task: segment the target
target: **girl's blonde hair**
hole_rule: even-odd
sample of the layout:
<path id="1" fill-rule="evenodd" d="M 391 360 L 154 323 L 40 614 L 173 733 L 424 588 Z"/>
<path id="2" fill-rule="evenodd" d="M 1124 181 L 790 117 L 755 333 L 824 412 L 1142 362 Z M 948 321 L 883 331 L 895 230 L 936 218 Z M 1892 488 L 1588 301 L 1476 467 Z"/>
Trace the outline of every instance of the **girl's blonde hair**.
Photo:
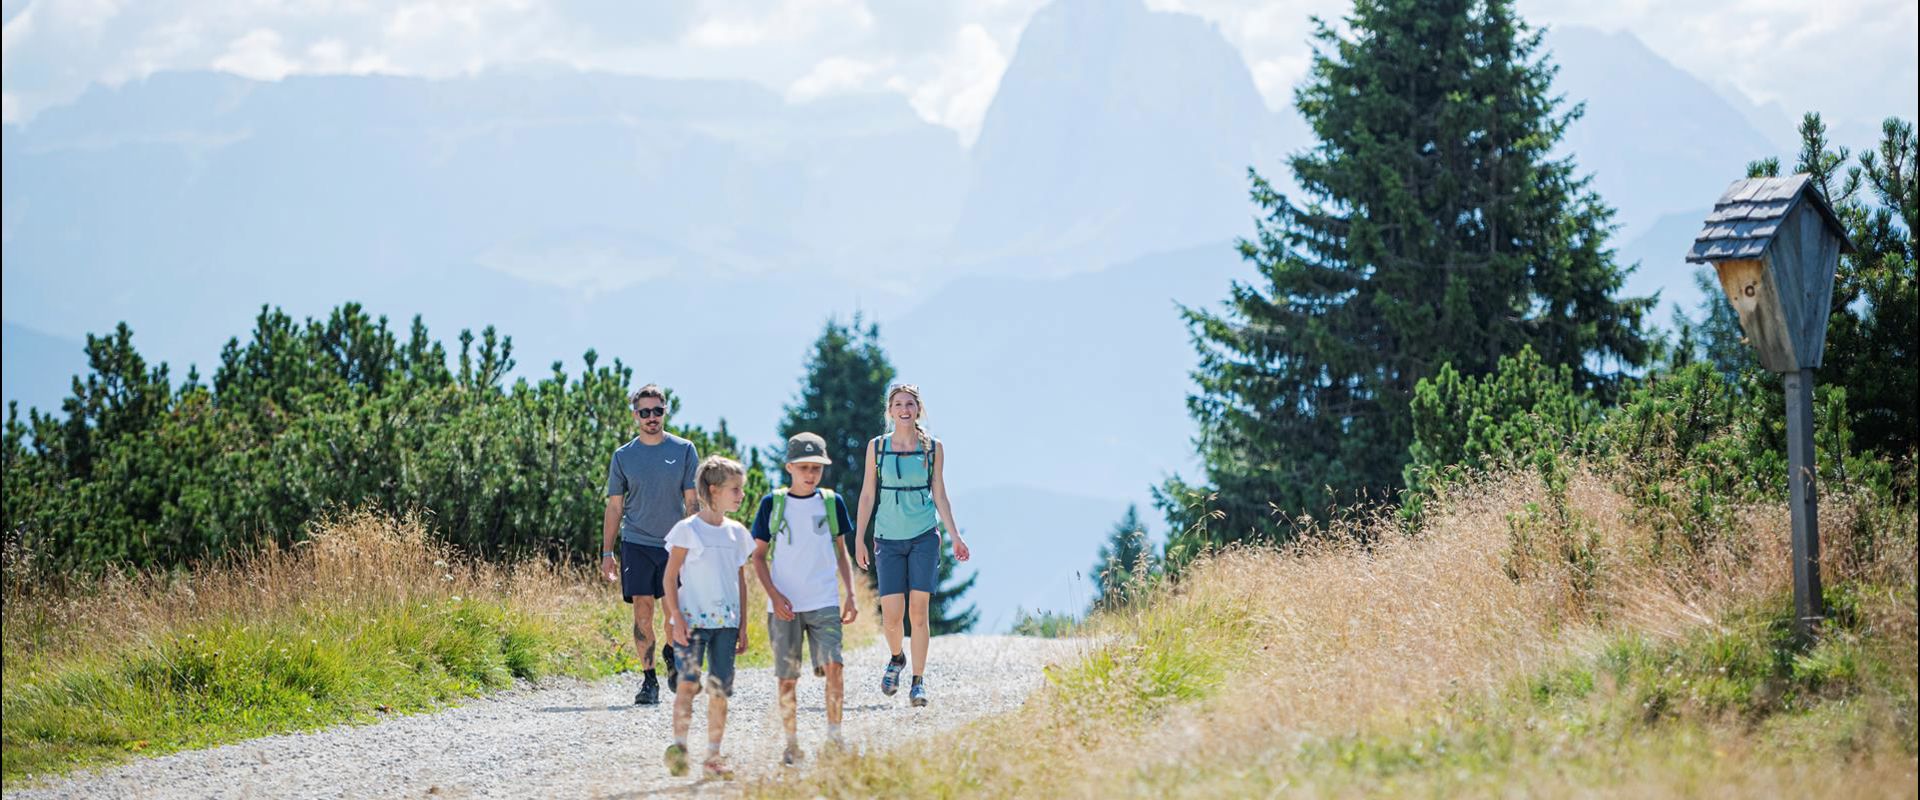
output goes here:
<path id="1" fill-rule="evenodd" d="M 711 492 L 714 488 L 723 486 L 729 481 L 736 478 L 745 479 L 745 468 L 738 462 L 722 455 L 712 455 L 703 460 L 697 469 L 696 478 L 697 495 L 703 507 L 713 508 L 714 504 L 711 497 Z"/>
<path id="2" fill-rule="evenodd" d="M 923 447 L 931 447 L 933 440 L 921 421 L 924 417 L 926 412 L 926 405 L 917 386 L 913 384 L 899 383 L 889 387 L 886 400 L 886 406 L 890 409 L 891 403 L 896 395 L 902 393 L 908 394 L 914 398 L 920 410 L 914 421 L 914 428 Z M 883 412 L 891 431 L 895 421 L 889 413 Z"/>

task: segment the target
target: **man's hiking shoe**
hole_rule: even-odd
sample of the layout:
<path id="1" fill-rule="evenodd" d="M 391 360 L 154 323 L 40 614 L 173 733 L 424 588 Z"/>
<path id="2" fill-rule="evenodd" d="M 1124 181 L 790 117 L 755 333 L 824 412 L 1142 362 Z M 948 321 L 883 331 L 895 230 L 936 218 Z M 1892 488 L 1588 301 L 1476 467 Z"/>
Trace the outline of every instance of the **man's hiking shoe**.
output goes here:
<path id="1" fill-rule="evenodd" d="M 644 678 L 641 686 L 635 697 L 635 705 L 657 705 L 659 701 L 659 685 L 656 676 L 648 673 Z"/>
<path id="2" fill-rule="evenodd" d="M 881 690 L 884 695 L 891 696 L 896 694 L 901 674 L 905 666 L 904 661 L 890 661 L 886 666 L 881 683 Z"/>
<path id="3" fill-rule="evenodd" d="M 783 751 L 781 762 L 784 766 L 792 767 L 797 766 L 805 759 L 802 751 L 798 744 L 788 744 Z"/>
<path id="4" fill-rule="evenodd" d="M 665 756 L 666 765 L 671 775 L 677 777 L 687 775 L 689 762 L 686 746 L 677 743 L 671 745 L 666 749 Z"/>
<path id="5" fill-rule="evenodd" d="M 913 683 L 910 689 L 910 701 L 912 706 L 917 707 L 925 707 L 928 703 L 928 693 L 924 682 Z"/>
<path id="6" fill-rule="evenodd" d="M 669 643 L 662 646 L 661 657 L 667 676 L 667 688 L 670 693 L 677 692 L 677 680 L 678 670 L 673 655 L 673 646 Z"/>
<path id="7" fill-rule="evenodd" d="M 704 763 L 705 776 L 709 779 L 728 780 L 733 779 L 733 772 L 723 757 L 718 755 L 712 755 Z"/>

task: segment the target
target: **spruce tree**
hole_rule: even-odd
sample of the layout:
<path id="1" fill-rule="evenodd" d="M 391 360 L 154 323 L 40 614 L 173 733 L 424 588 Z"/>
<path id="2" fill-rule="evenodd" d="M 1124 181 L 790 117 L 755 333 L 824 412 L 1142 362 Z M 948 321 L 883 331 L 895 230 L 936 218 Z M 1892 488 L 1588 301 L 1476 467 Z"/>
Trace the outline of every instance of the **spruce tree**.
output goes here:
<path id="1" fill-rule="evenodd" d="M 957 563 L 951 552 L 950 539 L 942 537 L 942 552 L 937 574 L 936 590 L 931 595 L 929 605 L 929 625 L 931 634 L 936 635 L 967 632 L 978 622 L 979 614 L 976 607 L 970 604 L 962 608 L 962 598 L 973 586 L 978 576 L 977 571 L 962 581 L 954 582 L 954 573 Z"/>
<path id="2" fill-rule="evenodd" d="M 1551 153 L 1581 108 L 1563 108 L 1551 85 L 1555 69 L 1508 1 L 1356 0 L 1347 36 L 1318 19 L 1312 73 L 1295 98 L 1319 143 L 1288 160 L 1303 197 L 1296 203 L 1250 169 L 1252 196 L 1263 216 L 1255 239 L 1240 242 L 1240 252 L 1259 271 L 1256 283 L 1236 283 L 1223 309 L 1184 309 L 1200 357 L 1189 407 L 1200 428 L 1197 443 L 1224 517 L 1210 524 L 1211 539 L 1286 538 L 1289 517 L 1363 499 L 1386 499 L 1399 487 L 1413 433 L 1408 406 L 1415 384 L 1448 363 L 1467 376 L 1489 372 L 1501 357 L 1529 345 L 1546 363 L 1569 365 L 1578 388 L 1606 398 L 1620 388 L 1620 366 L 1641 364 L 1650 354 L 1640 323 L 1652 300 L 1618 298 L 1625 274 L 1607 245 L 1611 214 L 1570 158 Z M 1160 494 L 1177 532 L 1191 528 L 1177 491 Z"/>
<path id="3" fill-rule="evenodd" d="M 814 343 L 798 395 L 784 409 L 785 413 L 778 430 L 783 440 L 805 430 L 824 437 L 833 464 L 825 469 L 821 485 L 857 501 L 864 469 L 865 444 L 883 430 L 885 390 L 896 374 L 879 342 L 878 325 L 865 323 L 857 313 L 847 325 L 830 318 Z M 784 440 L 768 456 L 777 465 L 785 460 Z"/>
<path id="4" fill-rule="evenodd" d="M 1129 599 L 1128 590 L 1136 572 L 1151 572 L 1153 557 L 1147 543 L 1144 527 L 1139 520 L 1137 508 L 1130 504 L 1125 514 L 1115 525 L 1099 551 L 1090 574 L 1095 591 L 1094 610 L 1116 607 Z"/>

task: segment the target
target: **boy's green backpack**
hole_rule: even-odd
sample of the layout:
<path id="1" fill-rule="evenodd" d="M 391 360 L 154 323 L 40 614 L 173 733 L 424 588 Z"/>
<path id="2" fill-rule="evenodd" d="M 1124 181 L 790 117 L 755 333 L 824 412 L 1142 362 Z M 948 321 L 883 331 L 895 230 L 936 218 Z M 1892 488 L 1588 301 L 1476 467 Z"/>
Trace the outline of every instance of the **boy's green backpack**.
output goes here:
<path id="1" fill-rule="evenodd" d="M 781 531 L 785 524 L 784 511 L 788 493 L 784 488 L 773 491 L 768 527 L 770 533 L 767 549 L 767 560 L 772 562 Z M 831 535 L 837 537 L 843 535 L 837 504 L 838 500 L 836 495 L 831 489 L 819 488 L 825 510 L 827 522 Z M 792 532 L 790 527 L 787 531 L 788 542 L 792 541 Z"/>

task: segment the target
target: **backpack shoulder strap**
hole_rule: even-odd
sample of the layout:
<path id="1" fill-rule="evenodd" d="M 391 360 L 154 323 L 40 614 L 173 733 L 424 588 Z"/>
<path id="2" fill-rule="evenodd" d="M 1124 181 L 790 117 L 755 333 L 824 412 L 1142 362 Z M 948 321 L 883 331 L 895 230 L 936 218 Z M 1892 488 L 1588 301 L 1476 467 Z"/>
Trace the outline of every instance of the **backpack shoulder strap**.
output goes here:
<path id="1" fill-rule="evenodd" d="M 784 509 L 787 497 L 787 491 L 783 488 L 773 489 L 771 496 L 771 504 L 768 525 L 769 537 L 767 541 L 767 556 L 769 563 L 773 560 L 775 549 L 779 540 L 779 534 L 785 522 L 784 517 Z"/>
<path id="2" fill-rule="evenodd" d="M 836 493 L 831 489 L 821 488 L 820 491 L 825 509 L 827 525 L 832 536 L 840 536 L 844 533 L 841 527 L 839 516 L 837 512 L 838 500 Z"/>

